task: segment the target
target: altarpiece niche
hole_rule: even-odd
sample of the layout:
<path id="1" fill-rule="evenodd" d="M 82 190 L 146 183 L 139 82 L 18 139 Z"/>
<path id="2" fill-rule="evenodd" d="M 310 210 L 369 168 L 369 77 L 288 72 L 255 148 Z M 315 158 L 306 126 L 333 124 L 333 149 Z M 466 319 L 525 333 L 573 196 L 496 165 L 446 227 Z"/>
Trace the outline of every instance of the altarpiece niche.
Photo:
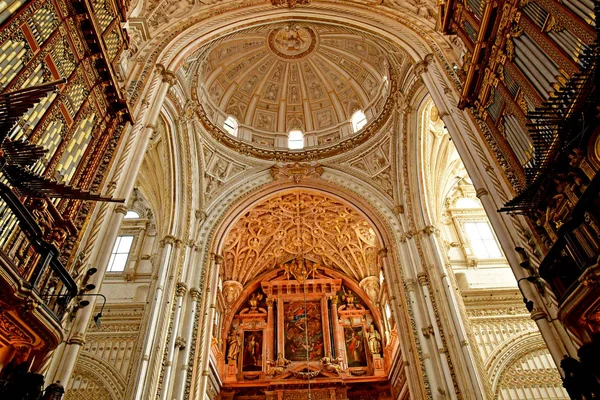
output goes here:
<path id="1" fill-rule="evenodd" d="M 265 395 L 272 389 L 276 391 L 296 391 L 304 385 L 332 385 L 335 389 L 343 382 L 345 389 L 352 388 L 351 382 L 373 385 L 378 393 L 390 393 L 384 362 L 385 337 L 381 334 L 381 316 L 374 303 L 359 285 L 332 269 L 306 259 L 294 259 L 282 265 L 279 265 L 245 288 L 226 316 L 223 332 L 224 337 L 220 367 L 224 378 L 224 398 L 233 398 L 244 393 L 253 385 L 260 386 Z M 339 398 L 347 398 L 341 392 Z M 377 398 L 388 398 L 383 394 Z"/>

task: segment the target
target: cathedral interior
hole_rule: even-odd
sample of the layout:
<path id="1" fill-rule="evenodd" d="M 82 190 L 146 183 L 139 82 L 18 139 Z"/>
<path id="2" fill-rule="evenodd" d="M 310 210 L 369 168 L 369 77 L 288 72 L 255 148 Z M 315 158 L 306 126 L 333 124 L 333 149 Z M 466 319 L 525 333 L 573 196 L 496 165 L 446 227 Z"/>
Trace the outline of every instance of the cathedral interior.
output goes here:
<path id="1" fill-rule="evenodd" d="M 600 398 L 600 112 L 597 25 L 600 3 L 592 0 L 37 0 L 3 0 L 0 9 L 0 398 L 10 400 L 527 400 Z"/>

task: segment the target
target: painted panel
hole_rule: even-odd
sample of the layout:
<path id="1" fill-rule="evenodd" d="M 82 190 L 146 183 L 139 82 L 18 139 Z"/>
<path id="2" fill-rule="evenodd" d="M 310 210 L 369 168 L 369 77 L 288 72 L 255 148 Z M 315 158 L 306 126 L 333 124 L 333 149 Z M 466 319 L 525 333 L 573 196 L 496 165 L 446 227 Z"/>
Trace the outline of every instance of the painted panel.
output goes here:
<path id="1" fill-rule="evenodd" d="M 324 340 L 322 323 L 321 302 L 313 302 L 296 301 L 294 302 L 285 302 L 284 307 L 285 351 L 285 357 L 292 361 L 306 361 L 307 359 L 311 361 L 319 361 L 324 355 Z"/>
<path id="2" fill-rule="evenodd" d="M 242 371 L 262 371 L 263 358 L 262 355 L 263 350 L 262 346 L 263 342 L 263 331 L 244 331 L 244 347 Z"/>
<path id="3" fill-rule="evenodd" d="M 344 327 L 344 335 L 347 358 L 349 367 L 358 367 L 367 366 L 367 362 L 364 337 L 363 327 Z"/>

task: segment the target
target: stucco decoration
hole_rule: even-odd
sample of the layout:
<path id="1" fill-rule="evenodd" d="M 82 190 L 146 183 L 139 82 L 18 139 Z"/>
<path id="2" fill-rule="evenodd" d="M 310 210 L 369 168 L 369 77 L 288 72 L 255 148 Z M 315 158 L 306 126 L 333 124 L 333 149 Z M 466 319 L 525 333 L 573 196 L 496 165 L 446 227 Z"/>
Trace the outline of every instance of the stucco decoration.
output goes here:
<path id="1" fill-rule="evenodd" d="M 353 111 L 364 110 L 375 116 L 381 111 L 382 99 L 388 96 L 389 62 L 382 47 L 366 36 L 357 31 L 331 25 L 293 21 L 258 27 L 236 33 L 219 41 L 209 49 L 202 70 L 198 71 L 200 97 L 205 97 L 208 104 L 202 103 L 209 116 L 221 113 L 235 117 L 241 125 L 254 130 L 256 135 L 275 133 L 287 134 L 292 128 L 307 132 L 324 130 L 350 121 Z M 340 138 L 337 131 L 337 137 L 325 137 L 318 140 L 331 141 Z M 272 136 L 262 139 L 268 143 Z"/>
<path id="2" fill-rule="evenodd" d="M 225 304 L 229 307 L 237 300 L 240 294 L 243 290 L 243 286 L 239 282 L 231 280 L 223 282 L 223 286 L 222 293 Z"/>
<path id="3" fill-rule="evenodd" d="M 380 287 L 379 278 L 376 276 L 369 276 L 360 281 L 359 285 L 362 290 L 367 294 L 373 303 L 377 303 L 379 294 Z"/>
<path id="4" fill-rule="evenodd" d="M 276 195 L 265 199 L 248 211 L 233 225 L 224 242 L 223 253 L 224 260 L 222 265 L 226 280 L 235 280 L 244 285 L 260 274 L 294 258 L 301 256 L 330 268 L 340 270 L 357 281 L 378 273 L 377 264 L 377 255 L 380 245 L 373 229 L 364 217 L 351 207 L 341 201 L 323 194 L 307 191 L 292 191 Z"/>

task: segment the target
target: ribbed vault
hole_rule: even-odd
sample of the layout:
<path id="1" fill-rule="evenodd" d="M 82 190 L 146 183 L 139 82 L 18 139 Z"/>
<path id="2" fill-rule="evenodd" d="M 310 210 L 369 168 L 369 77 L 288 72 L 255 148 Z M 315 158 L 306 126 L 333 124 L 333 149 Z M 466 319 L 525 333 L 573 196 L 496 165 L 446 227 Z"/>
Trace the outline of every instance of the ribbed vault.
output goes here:
<path id="1" fill-rule="evenodd" d="M 296 190 L 281 193 L 263 200 L 246 212 L 235 223 L 227 235 L 223 248 L 225 280 L 234 280 L 244 285 L 260 274 L 294 258 L 304 257 L 327 267 L 338 270 L 358 282 L 368 276 L 378 276 L 377 255 L 381 246 L 375 231 L 365 217 L 351 206 L 339 200 L 322 193 Z"/>

